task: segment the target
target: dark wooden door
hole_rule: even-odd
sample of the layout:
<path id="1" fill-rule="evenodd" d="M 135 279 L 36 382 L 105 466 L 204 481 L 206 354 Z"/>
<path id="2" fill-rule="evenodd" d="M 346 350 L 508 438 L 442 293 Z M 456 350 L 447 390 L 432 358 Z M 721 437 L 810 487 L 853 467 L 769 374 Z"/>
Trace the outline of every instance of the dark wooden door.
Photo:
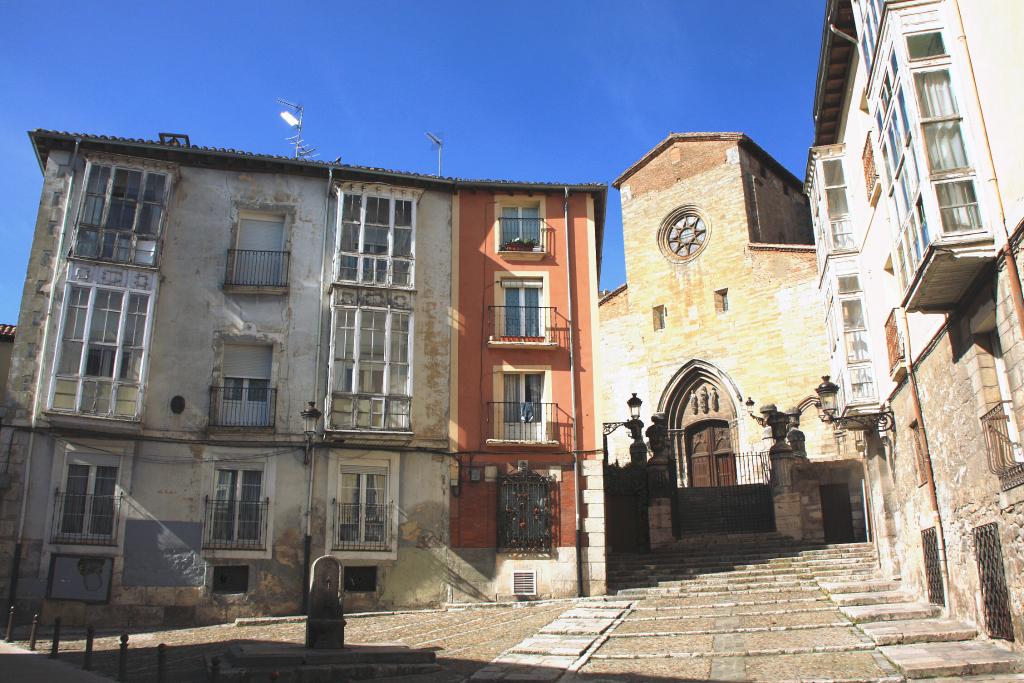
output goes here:
<path id="1" fill-rule="evenodd" d="M 821 485 L 819 489 L 825 538 L 825 543 L 848 543 L 854 541 L 851 502 L 848 484 L 844 483 Z"/>
<path id="2" fill-rule="evenodd" d="M 735 457 L 732 449 L 730 428 L 726 422 L 715 421 L 699 424 L 687 433 L 687 442 L 689 486 L 694 488 L 722 486 L 732 486 L 737 483 Z"/>

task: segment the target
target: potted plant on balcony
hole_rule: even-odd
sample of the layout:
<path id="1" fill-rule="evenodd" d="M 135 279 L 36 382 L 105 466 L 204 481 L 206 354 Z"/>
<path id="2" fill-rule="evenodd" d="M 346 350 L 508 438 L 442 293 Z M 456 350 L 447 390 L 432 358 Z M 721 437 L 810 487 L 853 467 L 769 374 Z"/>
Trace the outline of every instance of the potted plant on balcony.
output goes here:
<path id="1" fill-rule="evenodd" d="M 501 245 L 501 250 L 506 251 L 534 251 L 538 250 L 539 244 L 536 239 L 530 238 L 516 237 L 509 241 L 508 241 Z"/>

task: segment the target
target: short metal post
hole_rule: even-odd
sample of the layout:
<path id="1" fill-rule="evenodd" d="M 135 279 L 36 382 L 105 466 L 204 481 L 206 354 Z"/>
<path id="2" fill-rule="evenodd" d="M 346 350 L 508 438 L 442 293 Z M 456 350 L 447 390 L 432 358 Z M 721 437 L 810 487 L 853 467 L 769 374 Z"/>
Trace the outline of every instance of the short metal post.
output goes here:
<path id="1" fill-rule="evenodd" d="M 37 633 L 39 618 L 39 614 L 34 614 L 30 629 L 29 648 L 32 652 L 36 649 Z"/>
<path id="2" fill-rule="evenodd" d="M 157 683 L 166 683 L 166 644 L 160 643 L 157 647 Z"/>
<path id="3" fill-rule="evenodd" d="M 126 668 L 127 662 L 127 654 L 129 637 L 127 633 L 122 633 L 120 636 L 120 640 L 118 666 L 118 671 L 117 680 L 122 682 L 127 680 Z"/>
<path id="4" fill-rule="evenodd" d="M 82 668 L 85 670 L 91 670 L 92 666 L 92 657 L 95 633 L 95 629 L 92 625 L 88 625 L 86 632 L 86 636 L 85 649 Z"/>
<path id="5" fill-rule="evenodd" d="M 211 658 L 210 667 L 210 679 L 211 683 L 217 683 L 219 679 L 220 669 L 220 659 L 217 655 Z"/>
<path id="6" fill-rule="evenodd" d="M 50 658 L 54 658 L 58 657 L 60 636 L 61 618 L 57 616 L 54 621 L 52 639 L 51 650 L 49 656 Z"/>
<path id="7" fill-rule="evenodd" d="M 13 639 L 13 634 L 15 615 L 15 608 L 12 604 L 9 611 L 9 615 L 5 635 L 5 641 L 10 643 Z"/>

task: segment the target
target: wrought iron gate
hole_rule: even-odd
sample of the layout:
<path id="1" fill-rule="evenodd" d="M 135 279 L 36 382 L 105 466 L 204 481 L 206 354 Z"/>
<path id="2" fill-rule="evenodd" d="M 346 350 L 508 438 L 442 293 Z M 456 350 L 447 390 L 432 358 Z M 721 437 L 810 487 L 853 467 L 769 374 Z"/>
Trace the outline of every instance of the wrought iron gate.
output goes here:
<path id="1" fill-rule="evenodd" d="M 976 559 L 981 586 L 987 632 L 990 637 L 1010 640 L 1014 639 L 1009 603 L 1009 593 L 1005 577 L 1002 553 L 997 524 L 994 522 L 974 528 L 973 533 Z"/>
<path id="2" fill-rule="evenodd" d="M 677 534 L 768 532 L 776 530 L 771 485 L 771 460 L 768 452 L 734 453 L 721 448 L 709 448 L 711 462 L 699 472 L 691 472 L 685 430 L 669 430 L 672 459 L 678 469 L 680 487 L 676 495 L 675 526 Z"/>
<path id="3" fill-rule="evenodd" d="M 610 552 L 642 552 L 649 549 L 648 503 L 647 476 L 646 467 L 642 464 L 631 463 L 621 467 L 615 464 L 606 464 L 604 470 L 605 518 L 608 548 Z"/>
<path id="4" fill-rule="evenodd" d="M 523 468 L 512 474 L 498 477 L 499 491 L 497 529 L 498 534 L 497 545 L 500 550 L 518 552 L 550 552 L 553 547 L 553 532 L 554 512 L 557 508 L 557 484 L 553 477 L 544 476 Z"/>
<path id="5" fill-rule="evenodd" d="M 926 578 L 929 601 L 933 604 L 943 606 L 945 602 L 938 548 L 937 535 L 937 530 L 933 527 L 922 531 L 922 543 Z"/>

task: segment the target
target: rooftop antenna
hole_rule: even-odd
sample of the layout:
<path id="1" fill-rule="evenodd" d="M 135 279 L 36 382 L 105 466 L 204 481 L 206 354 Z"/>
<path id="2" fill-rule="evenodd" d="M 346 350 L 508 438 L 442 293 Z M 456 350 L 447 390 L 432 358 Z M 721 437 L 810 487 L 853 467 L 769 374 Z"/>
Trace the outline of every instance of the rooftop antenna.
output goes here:
<path id="1" fill-rule="evenodd" d="M 303 105 L 290 102 L 281 98 L 276 98 L 277 102 L 289 108 L 291 111 L 287 110 L 280 112 L 280 117 L 291 127 L 295 130 L 295 134 L 285 139 L 294 147 L 294 158 L 304 160 L 313 158 L 317 156 L 315 147 L 310 146 L 306 144 L 302 137 L 302 132 L 304 108 Z"/>
<path id="2" fill-rule="evenodd" d="M 438 161 L 437 177 L 441 177 L 443 140 L 440 136 L 436 135 L 431 132 L 426 132 L 425 136 L 437 147 Z"/>

